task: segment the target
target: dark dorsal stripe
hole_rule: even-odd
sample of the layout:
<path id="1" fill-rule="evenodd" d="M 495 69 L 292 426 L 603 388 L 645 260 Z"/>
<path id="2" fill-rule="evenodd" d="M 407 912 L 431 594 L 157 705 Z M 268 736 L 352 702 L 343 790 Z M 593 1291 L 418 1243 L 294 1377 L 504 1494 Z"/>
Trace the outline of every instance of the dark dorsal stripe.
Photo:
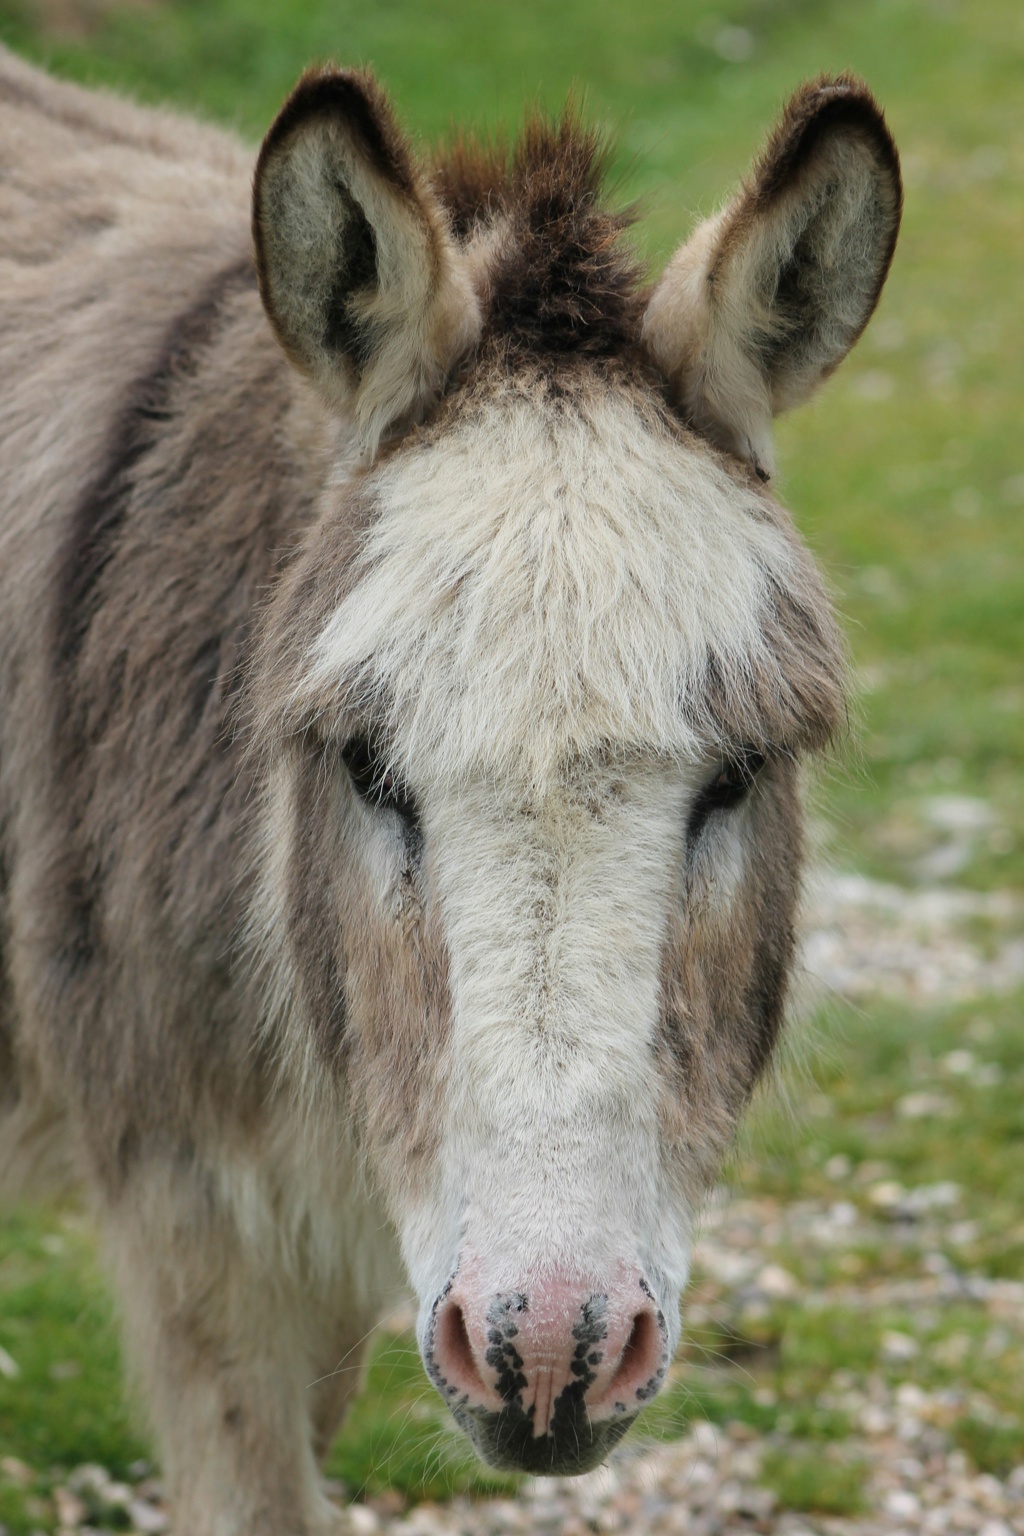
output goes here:
<path id="1" fill-rule="evenodd" d="M 87 706 L 76 674 L 86 638 L 101 601 L 103 576 L 116 554 L 119 535 L 126 522 L 141 468 L 171 417 L 175 393 L 183 379 L 194 377 L 203 355 L 216 336 L 223 308 L 230 295 L 256 285 L 252 259 L 246 256 L 221 269 L 206 284 L 195 303 L 171 322 L 152 366 L 132 384 L 108 440 L 104 464 L 73 509 L 59 553 L 55 577 L 54 648 L 57 684 L 53 721 L 53 767 L 71 787 L 79 785 L 87 744 Z M 66 803 L 68 855 L 62 893 L 62 946 L 59 985 L 75 979 L 92 960 L 100 948 L 95 866 L 86 849 L 82 832 L 83 811 L 71 792 Z M 112 677 L 124 661 L 114 662 Z"/>
<path id="2" fill-rule="evenodd" d="M 103 466 L 74 507 L 60 553 L 56 582 L 56 658 L 61 675 L 74 669 L 96 610 L 100 582 L 115 550 L 119 532 L 125 520 L 141 462 L 156 443 L 171 412 L 174 390 L 182 378 L 194 376 L 202 353 L 216 333 L 218 320 L 227 299 L 235 292 L 255 285 L 255 272 L 251 258 L 247 256 L 220 270 L 209 280 L 193 305 L 171 322 L 153 365 L 128 388 L 125 404 L 109 437 Z"/>

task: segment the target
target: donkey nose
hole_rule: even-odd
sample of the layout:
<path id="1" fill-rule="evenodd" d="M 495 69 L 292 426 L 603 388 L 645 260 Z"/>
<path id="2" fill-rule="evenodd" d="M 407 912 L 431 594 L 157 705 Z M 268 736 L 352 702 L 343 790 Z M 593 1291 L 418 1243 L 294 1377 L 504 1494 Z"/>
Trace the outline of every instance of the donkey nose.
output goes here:
<path id="1" fill-rule="evenodd" d="M 649 1286 L 636 1270 L 600 1292 L 556 1277 L 534 1284 L 528 1291 L 479 1295 L 471 1282 L 457 1278 L 436 1307 L 427 1367 L 457 1415 L 514 1420 L 536 1440 L 576 1437 L 582 1413 L 593 1427 L 608 1418 L 629 1419 L 658 1391 L 667 1365 L 667 1328 Z M 562 1459 L 555 1445 L 553 1461 Z"/>

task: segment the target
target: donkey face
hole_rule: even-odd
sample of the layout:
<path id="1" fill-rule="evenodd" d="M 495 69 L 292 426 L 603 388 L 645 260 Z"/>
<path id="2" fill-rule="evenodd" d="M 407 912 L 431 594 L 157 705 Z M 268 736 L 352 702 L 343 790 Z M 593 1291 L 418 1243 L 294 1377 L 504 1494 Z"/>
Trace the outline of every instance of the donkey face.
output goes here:
<path id="1" fill-rule="evenodd" d="M 843 718 L 843 649 L 812 562 L 768 490 L 771 415 L 806 396 L 854 343 L 875 305 L 896 239 L 901 194 L 895 150 L 871 96 L 848 78 L 809 86 L 794 99 L 745 189 L 683 248 L 649 297 L 620 241 L 622 221 L 600 209 L 596 144 L 575 125 L 531 129 L 510 164 L 462 150 L 429 173 L 416 165 L 376 88 L 362 75 L 317 75 L 304 80 L 268 135 L 256 175 L 255 234 L 265 305 L 284 348 L 337 415 L 342 448 L 321 511 L 268 614 L 257 694 L 268 766 L 258 918 L 277 1007 L 268 1028 L 304 1094 L 357 1135 L 392 1210 L 420 1305 L 420 1340 L 428 1370 L 484 1456 L 495 1465 L 578 1472 L 597 1462 L 658 1387 L 676 1343 L 694 1213 L 771 1049 L 782 1017 L 800 862 L 798 758 L 826 742 Z M 356 472 L 348 441 L 358 428 L 365 453 Z"/>

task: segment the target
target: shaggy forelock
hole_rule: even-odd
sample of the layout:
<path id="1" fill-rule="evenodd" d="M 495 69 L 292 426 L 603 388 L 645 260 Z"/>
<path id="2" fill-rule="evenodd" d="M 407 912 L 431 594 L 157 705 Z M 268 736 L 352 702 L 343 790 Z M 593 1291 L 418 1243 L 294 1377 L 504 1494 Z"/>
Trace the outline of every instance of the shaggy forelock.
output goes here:
<path id="1" fill-rule="evenodd" d="M 571 103 L 556 122 L 537 116 L 529 118 L 513 148 L 500 139 L 485 145 L 465 136 L 438 154 L 432 181 L 459 238 L 471 241 L 490 231 L 484 299 L 485 333 L 506 353 L 620 355 L 636 346 L 642 311 L 642 266 L 623 237 L 632 222 L 632 213 L 603 207 L 609 148 L 598 132 L 583 125 Z"/>

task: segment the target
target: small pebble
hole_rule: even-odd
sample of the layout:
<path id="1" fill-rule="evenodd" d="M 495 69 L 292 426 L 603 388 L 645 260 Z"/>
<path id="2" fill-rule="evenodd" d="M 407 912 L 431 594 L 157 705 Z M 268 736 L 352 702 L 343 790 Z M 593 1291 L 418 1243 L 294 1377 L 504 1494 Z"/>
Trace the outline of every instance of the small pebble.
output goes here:
<path id="1" fill-rule="evenodd" d="M 914 1358 L 920 1353 L 920 1347 L 915 1339 L 904 1333 L 893 1330 L 883 1333 L 881 1340 L 881 1350 L 883 1358 L 890 1363 L 902 1363 Z"/>
<path id="2" fill-rule="evenodd" d="M 0 1459 L 0 1475 L 5 1481 L 19 1487 L 29 1487 L 34 1483 L 36 1475 L 33 1470 L 22 1461 L 12 1456 L 5 1456 Z"/>

